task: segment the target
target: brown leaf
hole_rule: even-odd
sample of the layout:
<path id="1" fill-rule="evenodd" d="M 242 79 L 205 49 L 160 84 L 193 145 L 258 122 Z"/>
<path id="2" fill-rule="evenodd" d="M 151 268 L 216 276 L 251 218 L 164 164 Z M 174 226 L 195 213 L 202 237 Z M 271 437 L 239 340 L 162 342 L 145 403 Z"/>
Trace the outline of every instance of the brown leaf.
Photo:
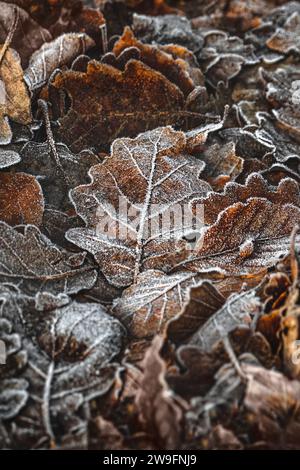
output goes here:
<path id="1" fill-rule="evenodd" d="M 292 136 L 299 140 L 300 132 L 299 90 L 299 85 L 300 75 L 299 68 L 288 65 L 282 68 L 278 67 L 272 74 L 264 72 L 264 77 L 266 81 L 265 93 L 267 99 L 273 107 L 272 112 L 281 127 L 286 131 L 290 132 Z"/>
<path id="2" fill-rule="evenodd" d="M 23 234 L 14 229 L 3 222 L 0 222 L 0 282 L 4 284 L 9 284 L 14 281 L 20 285 L 23 292 L 29 295 L 33 295 L 37 292 L 43 290 L 51 293 L 58 294 L 62 292 L 67 293 L 74 293 L 86 288 L 90 288 L 94 285 L 97 276 L 95 270 L 89 265 L 83 266 L 85 258 L 84 253 L 76 254 L 61 250 L 53 244 L 40 232 L 38 228 L 32 225 L 26 225 Z"/>
<path id="3" fill-rule="evenodd" d="M 250 44 L 244 44 L 243 40 L 239 37 L 229 36 L 226 32 L 217 30 L 213 31 L 209 30 L 202 33 L 204 40 L 204 45 L 199 55 L 200 62 L 205 67 L 206 77 L 213 86 L 217 85 L 219 81 L 223 81 L 227 85 L 229 80 L 230 80 L 239 74 L 244 65 L 253 65 L 258 62 L 258 60 L 254 52 L 254 47 Z"/>
<path id="4" fill-rule="evenodd" d="M 300 14 L 297 12 L 295 12 L 287 19 L 282 28 L 277 28 L 276 32 L 267 40 L 266 44 L 270 49 L 286 54 L 293 52 L 300 54 L 300 42 L 299 38 L 300 30 Z"/>
<path id="5" fill-rule="evenodd" d="M 295 380 L 291 381 L 277 371 L 269 370 L 259 367 L 244 364 L 243 369 L 248 378 L 244 401 L 244 405 L 248 413 L 248 418 L 250 426 L 254 426 L 259 439 L 269 443 L 274 448 L 299 448 L 299 401 L 300 387 L 299 382 Z"/>
<path id="6" fill-rule="evenodd" d="M 140 60 L 151 68 L 160 72 L 173 83 L 177 85 L 186 97 L 197 85 L 203 85 L 204 81 L 201 73 L 197 66 L 196 60 L 193 54 L 185 48 L 176 45 L 162 46 L 155 46 L 143 43 L 137 40 L 129 27 L 125 28 L 122 36 L 114 45 L 113 52 L 117 57 L 129 47 L 137 48 L 140 52 Z"/>
<path id="7" fill-rule="evenodd" d="M 167 4 L 166 0 L 125 0 L 126 5 L 131 8 L 135 9 L 144 13 L 154 15 L 161 15 L 174 13 L 178 13 L 178 10 L 172 8 Z"/>
<path id="8" fill-rule="evenodd" d="M 90 431 L 90 442 L 89 449 L 98 450 L 123 450 L 127 448 L 124 445 L 124 439 L 122 435 L 119 430 L 115 427 L 114 423 L 105 419 L 101 416 L 98 416 L 92 420 L 89 425 Z"/>
<path id="9" fill-rule="evenodd" d="M 214 144 L 207 148 L 200 156 L 201 160 L 205 162 L 206 166 L 203 173 L 204 176 L 211 185 L 215 191 L 222 190 L 226 183 L 234 181 L 243 170 L 243 159 L 236 154 L 235 145 L 232 141 L 225 145 Z"/>
<path id="10" fill-rule="evenodd" d="M 294 226 L 299 223 L 300 209 L 292 204 L 276 204 L 262 198 L 251 198 L 245 203 L 236 203 L 229 207 L 219 214 L 216 222 L 205 230 L 202 237 L 197 241 L 197 245 L 193 251 L 193 258 L 180 264 L 176 269 L 190 269 L 197 272 L 209 269 L 221 269 L 233 275 L 245 273 L 252 275 L 272 266 L 283 256 L 289 253 L 290 241 L 289 236 Z"/>
<path id="11" fill-rule="evenodd" d="M 9 48 L 9 49 L 2 51 L 5 54 L 0 63 L 0 93 L 1 97 L 0 104 L 0 144 L 8 144 L 12 138 L 12 133 L 8 119 L 8 118 L 18 123 L 26 125 L 30 124 L 32 119 L 31 112 L 31 103 L 27 88 L 24 81 L 22 68 L 20 62 L 19 54 L 14 50 Z"/>
<path id="12" fill-rule="evenodd" d="M 125 324 L 133 336 L 141 338 L 148 337 L 164 331 L 168 321 L 175 318 L 174 322 L 169 323 L 168 333 L 171 339 L 180 340 L 189 336 L 196 331 L 200 324 L 204 323 L 223 303 L 225 299 L 209 282 L 204 281 L 201 283 L 193 273 L 185 272 L 174 275 L 166 275 L 159 271 L 148 270 L 138 276 L 136 283 L 124 291 L 122 297 L 114 302 L 114 312 Z"/>
<path id="13" fill-rule="evenodd" d="M 34 51 L 38 49 L 44 42 L 48 42 L 64 33 L 75 32 L 85 33 L 94 39 L 98 46 L 101 46 L 101 27 L 106 23 L 99 9 L 86 8 L 81 0 L 4 0 L 8 8 L 17 9 L 21 12 L 22 18 L 22 25 L 16 35 L 17 42 L 15 46 L 16 50 L 22 49 L 27 46 L 26 55 L 20 54 L 22 58 L 22 64 L 27 67 L 27 60 Z M 22 39 L 26 31 L 25 40 L 25 45 L 22 44 Z M 40 33 L 41 39 L 37 34 Z M 36 41 L 40 39 L 39 43 Z"/>
<path id="14" fill-rule="evenodd" d="M 219 450 L 241 450 L 243 447 L 242 443 L 239 440 L 234 434 L 233 432 L 225 428 L 221 425 L 216 425 L 212 430 L 208 438 L 207 449 L 212 450 L 218 449 Z"/>
<path id="15" fill-rule="evenodd" d="M 203 45 L 203 39 L 197 30 L 192 29 L 191 22 L 187 17 L 169 14 L 167 15 L 151 16 L 136 14 L 133 17 L 132 27 L 136 36 L 145 43 L 152 44 L 172 44 L 186 47 L 194 53 L 201 49 Z"/>
<path id="16" fill-rule="evenodd" d="M 15 20 L 17 20 L 17 26 L 12 38 L 11 47 L 19 53 L 23 67 L 27 66 L 28 61 L 33 52 L 39 48 L 46 41 L 51 41 L 52 36 L 48 30 L 41 26 L 23 9 L 23 5 L 18 6 L 11 4 L 14 2 L 0 2 L 1 17 L 0 18 L 0 43 L 4 43 L 6 39 L 11 27 Z"/>
<path id="17" fill-rule="evenodd" d="M 92 183 L 80 186 L 71 191 L 71 197 L 77 212 L 86 223 L 86 228 L 71 229 L 67 233 L 67 239 L 92 253 L 104 274 L 110 282 L 118 286 L 130 285 L 139 272 L 150 267 L 154 269 L 169 269 L 177 260 L 187 256 L 190 244 L 182 238 L 197 232 L 197 225 L 201 220 L 187 220 L 190 213 L 188 205 L 192 198 L 201 194 L 206 194 L 210 186 L 198 178 L 204 165 L 186 153 L 187 140 L 184 134 L 167 127 L 156 129 L 140 135 L 135 139 L 118 139 L 113 143 L 110 156 L 102 164 L 92 167 L 90 171 Z M 187 218 L 182 222 L 182 210 Z M 163 224 L 163 217 L 167 218 L 167 224 Z M 169 215 L 174 212 L 174 219 Z"/>
<path id="18" fill-rule="evenodd" d="M 190 344 L 198 346 L 206 352 L 210 352 L 215 344 L 221 339 L 227 335 L 237 327 L 244 324 L 250 325 L 252 318 L 258 314 L 260 310 L 260 299 L 257 297 L 256 290 L 252 290 L 239 294 L 234 294 L 228 298 L 223 307 L 213 315 L 204 323 L 192 337 L 189 342 Z"/>
<path id="19" fill-rule="evenodd" d="M 66 115 L 61 118 L 59 136 L 74 151 L 79 151 L 88 146 L 95 147 L 99 150 L 120 136 L 134 136 L 141 132 L 162 125 L 171 124 L 178 121 L 178 116 L 184 105 L 184 98 L 182 92 L 164 76 L 137 60 L 130 60 L 126 65 L 123 72 L 108 65 L 93 61 L 89 62 L 86 73 L 71 71 L 62 72 L 56 75 L 53 84 L 56 88 L 66 90 L 72 102 L 71 108 Z"/>
<path id="20" fill-rule="evenodd" d="M 146 430 L 153 438 L 157 442 L 158 448 L 173 449 L 177 449 L 180 444 L 180 439 L 181 431 L 180 422 L 182 418 L 182 409 L 175 400 L 165 380 L 166 364 L 159 354 L 164 341 L 158 336 L 154 338 L 151 346 L 146 353 L 143 363 L 144 374 L 141 383 L 141 387 L 136 396 L 135 401 L 135 405 L 139 413 L 139 416 Z"/>
<path id="21" fill-rule="evenodd" d="M 42 222 L 44 207 L 44 200 L 42 190 L 38 182 L 35 177 L 24 173 L 18 173 L 0 172 L 0 219 L 11 225 L 26 224 L 33 224 L 39 226 Z"/>
<path id="22" fill-rule="evenodd" d="M 244 185 L 230 182 L 225 186 L 223 193 L 212 192 L 200 201 L 204 203 L 204 211 L 205 221 L 207 224 L 211 224 L 215 223 L 220 213 L 229 206 L 238 202 L 246 202 L 251 198 L 255 197 L 264 198 L 275 204 L 292 204 L 300 208 L 299 185 L 292 179 L 288 178 L 282 179 L 277 187 L 269 186 L 266 180 L 258 173 L 251 173 L 248 177 Z"/>

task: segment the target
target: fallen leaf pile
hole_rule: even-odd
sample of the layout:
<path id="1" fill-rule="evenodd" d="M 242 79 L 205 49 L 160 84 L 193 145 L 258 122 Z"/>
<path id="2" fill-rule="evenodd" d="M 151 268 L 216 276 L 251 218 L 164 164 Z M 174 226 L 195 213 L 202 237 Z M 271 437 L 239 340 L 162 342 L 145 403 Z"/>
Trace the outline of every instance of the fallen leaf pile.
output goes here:
<path id="1" fill-rule="evenodd" d="M 217 2 L 190 0 L 9 0 L 0 2 L 0 447 L 4 449 L 193 449 L 300 449 L 300 273 L 300 2 L 279 0 L 221 0 Z"/>

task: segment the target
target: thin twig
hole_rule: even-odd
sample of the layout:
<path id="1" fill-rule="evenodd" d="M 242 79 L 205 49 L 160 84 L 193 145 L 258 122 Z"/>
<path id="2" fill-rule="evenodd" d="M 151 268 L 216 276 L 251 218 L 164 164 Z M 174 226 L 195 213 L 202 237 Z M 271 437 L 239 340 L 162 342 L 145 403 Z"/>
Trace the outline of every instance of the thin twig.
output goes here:
<path id="1" fill-rule="evenodd" d="M 290 257 L 291 271 L 292 287 L 295 288 L 298 281 L 298 276 L 299 272 L 297 256 L 296 249 L 296 236 L 299 229 L 299 225 L 296 225 L 293 229 L 291 234 L 290 247 Z"/>
<path id="2" fill-rule="evenodd" d="M 229 357 L 230 361 L 232 364 L 238 375 L 243 382 L 247 382 L 248 381 L 248 377 L 247 376 L 243 371 L 238 360 L 229 340 L 229 339 L 227 334 L 221 337 L 224 347 Z"/>
<path id="3" fill-rule="evenodd" d="M 57 151 L 51 127 L 48 108 L 48 104 L 44 100 L 40 99 L 38 101 L 38 105 L 41 110 L 43 114 L 48 144 L 49 145 L 50 153 L 54 161 L 56 166 L 60 172 L 67 187 L 70 187 L 70 182 L 65 172 L 61 163 L 60 158 Z"/>
<path id="4" fill-rule="evenodd" d="M 107 54 L 106 53 L 108 50 L 108 44 L 107 33 L 107 29 L 106 22 L 99 27 L 100 29 L 102 42 L 103 54 Z"/>

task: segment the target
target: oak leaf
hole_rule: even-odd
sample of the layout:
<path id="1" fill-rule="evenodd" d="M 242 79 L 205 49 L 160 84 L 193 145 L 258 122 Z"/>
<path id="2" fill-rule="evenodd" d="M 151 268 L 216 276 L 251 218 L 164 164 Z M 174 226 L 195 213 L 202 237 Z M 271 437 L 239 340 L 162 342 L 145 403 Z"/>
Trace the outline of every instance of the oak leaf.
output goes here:
<path id="1" fill-rule="evenodd" d="M 37 328 L 35 333 L 40 349 L 34 341 L 26 339 L 24 344 L 28 357 L 28 364 L 19 376 L 17 384 L 28 384 L 29 389 L 27 393 L 25 406 L 24 400 L 14 407 L 15 426 L 12 433 L 9 427 L 5 430 L 10 441 L 10 447 L 31 446 L 42 446 L 59 447 L 65 434 L 69 433 L 72 428 L 76 429 L 80 436 L 86 426 L 79 416 L 83 408 L 92 400 L 106 393 L 113 384 L 116 372 L 119 366 L 111 360 L 120 352 L 124 330 L 120 323 L 104 311 L 99 304 L 81 304 L 75 302 L 48 312 L 40 312 L 40 319 L 36 311 L 36 324 Z M 8 400 L 13 393 L 12 384 L 3 391 L 3 400 Z M 57 425 L 60 421 L 60 427 L 59 431 L 60 437 L 56 440 Z M 31 423 L 31 430 L 27 423 Z"/>
<path id="2" fill-rule="evenodd" d="M 192 335 L 198 328 L 204 322 L 223 305 L 225 299 L 217 289 L 209 282 L 201 280 L 201 277 L 188 272 L 182 272 L 175 275 L 167 275 L 159 271 L 148 270 L 138 276 L 136 283 L 125 290 L 120 298 L 115 300 L 113 311 L 118 318 L 126 325 L 131 334 L 137 337 L 150 337 L 157 333 L 163 333 L 168 326 L 168 336 L 173 340 L 182 340 Z M 216 273 L 206 273 L 211 276 L 223 278 Z"/>
<path id="3" fill-rule="evenodd" d="M 183 237 L 197 232 L 196 224 L 201 222 L 201 214 L 196 221 L 186 217 L 185 221 L 180 223 L 169 216 L 172 211 L 180 212 L 185 208 L 190 216 L 188 205 L 195 195 L 206 194 L 210 187 L 207 183 L 198 179 L 204 164 L 187 154 L 187 140 L 185 134 L 166 127 L 140 134 L 136 139 L 116 139 L 112 145 L 111 156 L 106 158 L 103 163 L 91 168 L 90 173 L 92 184 L 80 186 L 71 191 L 71 197 L 77 212 L 86 224 L 86 228 L 70 229 L 66 235 L 67 239 L 93 254 L 103 273 L 110 282 L 118 286 L 126 286 L 131 284 L 138 273 L 151 264 L 151 268 L 166 269 L 174 264 L 176 259 L 184 257 L 190 245 Z M 163 215 L 168 218 L 167 226 L 160 227 Z"/>
<path id="4" fill-rule="evenodd" d="M 124 72 L 96 61 L 89 62 L 86 73 L 73 71 L 61 72 L 54 77 L 53 86 L 57 88 L 66 90 L 71 100 L 71 107 L 67 114 L 60 118 L 59 136 L 62 141 L 68 144 L 73 151 L 79 151 L 87 147 L 94 147 L 99 150 L 118 137 L 127 136 L 134 136 L 143 131 L 154 128 L 160 125 L 172 124 L 178 121 L 178 117 L 184 106 L 184 97 L 179 88 L 162 75 L 141 62 L 136 60 L 131 60 L 126 64 Z"/>
<path id="5" fill-rule="evenodd" d="M 220 213 L 215 223 L 204 230 L 202 237 L 198 240 L 191 259 L 180 263 L 180 269 L 190 269 L 197 272 L 207 269 L 208 265 L 212 269 L 222 269 L 228 273 L 241 275 L 242 273 L 250 275 L 257 274 L 274 265 L 283 256 L 289 253 L 290 234 L 295 225 L 299 224 L 300 209 L 292 204 L 278 204 L 271 202 L 266 199 L 253 197 L 244 202 L 237 202 Z"/>
<path id="6" fill-rule="evenodd" d="M 48 143 L 27 142 L 23 147 L 21 153 L 22 162 L 17 167 L 39 178 L 40 183 L 43 189 L 46 204 L 56 209 L 63 210 L 70 207 L 70 203 L 68 195 L 69 190 L 88 180 L 87 175 L 89 168 L 101 160 L 88 149 L 77 154 L 72 153 L 65 144 L 58 143 L 54 145 L 60 165 L 58 169 L 57 163 L 53 157 L 52 151 Z"/>
<path id="7" fill-rule="evenodd" d="M 51 41 L 52 37 L 51 33 L 32 18 L 28 12 L 23 9 L 21 5 L 20 6 L 13 4 L 13 2 L 1 2 L 0 3 L 1 16 L 0 23 L 0 43 L 4 43 L 13 24 L 16 22 L 16 27 L 12 37 L 11 47 L 17 51 L 21 59 L 22 66 L 26 67 L 29 59 L 33 52 L 39 48 L 46 41 Z"/>
<path id="8" fill-rule="evenodd" d="M 14 50 L 10 48 L 6 50 L 4 44 L 4 56 L 0 64 L 0 144 L 9 144 L 12 138 L 12 130 L 11 130 L 8 118 L 18 123 L 26 125 L 30 124 L 32 120 L 31 111 L 31 104 L 30 99 L 23 75 L 23 71 L 20 62 L 19 54 Z"/>
<path id="9" fill-rule="evenodd" d="M 280 181 L 278 187 L 271 187 L 267 182 L 259 173 L 252 173 L 247 178 L 245 184 L 241 184 L 230 182 L 226 184 L 222 193 L 212 192 L 200 201 L 204 204 L 205 223 L 212 224 L 216 222 L 219 214 L 228 207 L 238 202 L 246 202 L 251 198 L 255 197 L 264 198 L 275 204 L 291 204 L 300 208 L 299 186 L 296 181 L 290 178 L 285 178 Z"/>
<path id="10" fill-rule="evenodd" d="M 117 57 L 129 47 L 137 48 L 140 52 L 140 60 L 151 68 L 160 72 L 173 83 L 177 85 L 186 97 L 197 85 L 203 85 L 204 80 L 201 73 L 197 67 L 196 59 L 190 51 L 183 47 L 172 45 L 160 47 L 142 43 L 136 39 L 131 29 L 128 27 L 125 28 L 122 36 L 114 45 L 113 52 Z"/>

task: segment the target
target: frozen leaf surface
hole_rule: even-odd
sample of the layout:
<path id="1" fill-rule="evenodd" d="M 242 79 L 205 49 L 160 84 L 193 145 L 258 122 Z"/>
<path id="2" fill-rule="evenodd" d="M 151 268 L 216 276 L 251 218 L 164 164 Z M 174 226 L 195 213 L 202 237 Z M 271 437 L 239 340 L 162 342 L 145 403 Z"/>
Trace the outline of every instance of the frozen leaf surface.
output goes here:
<path id="1" fill-rule="evenodd" d="M 195 222 L 191 218 L 188 224 L 184 223 L 176 224 L 176 210 L 182 218 L 182 211 L 196 194 L 205 194 L 211 187 L 198 178 L 204 165 L 186 153 L 187 140 L 184 134 L 168 127 L 158 129 L 142 134 L 135 139 L 118 139 L 113 143 L 110 157 L 90 170 L 91 184 L 77 187 L 70 193 L 77 212 L 84 220 L 87 227 L 68 230 L 67 239 L 92 253 L 108 280 L 118 286 L 128 286 L 146 265 L 157 268 L 174 264 L 174 259 L 185 255 L 189 244 L 182 239 L 185 235 L 195 232 Z M 159 227 L 164 215 L 168 220 L 166 226 Z M 175 220 L 169 217 L 172 210 L 175 215 Z"/>
<path id="2" fill-rule="evenodd" d="M 70 253 L 66 251 L 60 250 L 47 239 L 35 226 L 29 225 L 25 226 L 24 234 L 20 233 L 3 222 L 0 222 L 0 281 L 4 283 L 7 282 L 17 282 L 24 292 L 30 294 L 35 293 L 40 290 L 44 290 L 56 293 L 64 292 L 67 293 L 75 293 L 84 288 L 92 287 L 96 279 L 96 274 L 92 267 L 84 264 L 84 256 Z"/>

